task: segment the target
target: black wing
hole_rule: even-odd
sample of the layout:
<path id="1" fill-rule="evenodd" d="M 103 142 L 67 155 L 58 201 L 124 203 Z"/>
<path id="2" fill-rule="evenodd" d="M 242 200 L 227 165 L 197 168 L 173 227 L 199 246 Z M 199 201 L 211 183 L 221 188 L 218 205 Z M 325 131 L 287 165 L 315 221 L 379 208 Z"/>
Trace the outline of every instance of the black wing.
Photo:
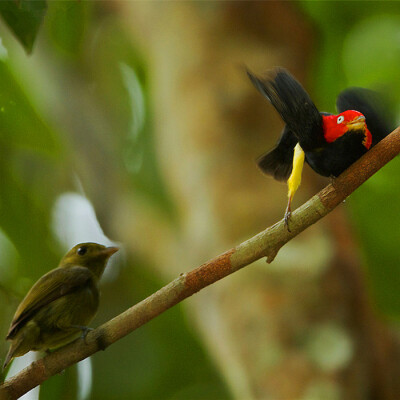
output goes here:
<path id="1" fill-rule="evenodd" d="M 259 157 L 257 161 L 258 166 L 263 172 L 274 177 L 274 179 L 281 181 L 288 179 L 292 171 L 292 165 L 293 161 L 294 149 L 298 141 L 298 140 L 292 131 L 286 126 L 283 130 L 280 138 L 275 148 Z"/>
<path id="2" fill-rule="evenodd" d="M 322 118 L 318 110 L 307 93 L 298 81 L 290 74 L 286 70 L 279 68 L 274 73 L 275 75 L 271 78 L 258 78 L 248 71 L 247 74 L 254 85 L 271 103 L 276 109 L 288 127 L 289 130 L 293 132 L 304 151 L 306 151 L 321 147 L 325 144 L 323 135 L 322 122 Z"/>
<path id="3" fill-rule="evenodd" d="M 339 113 L 349 110 L 355 110 L 360 112 L 365 116 L 366 120 L 367 126 L 371 133 L 373 138 L 372 145 L 374 145 L 389 134 L 394 128 L 393 124 L 389 115 L 388 108 L 381 96 L 377 92 L 367 89 L 355 87 L 352 87 L 345 90 L 339 94 L 336 104 Z"/>

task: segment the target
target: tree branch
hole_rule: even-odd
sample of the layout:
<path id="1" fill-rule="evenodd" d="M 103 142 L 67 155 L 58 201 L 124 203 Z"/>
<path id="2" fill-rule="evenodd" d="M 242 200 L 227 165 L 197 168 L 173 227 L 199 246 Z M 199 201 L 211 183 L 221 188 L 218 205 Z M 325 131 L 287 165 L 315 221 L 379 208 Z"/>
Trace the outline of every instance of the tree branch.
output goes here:
<path id="1" fill-rule="evenodd" d="M 347 198 L 358 187 L 400 152 L 400 126 L 369 151 L 341 175 L 302 206 L 293 212 L 290 222 L 291 233 L 287 230 L 282 220 L 246 241 L 220 255 L 191 271 L 183 274 L 155 293 L 89 333 L 85 340 L 79 339 L 33 363 L 0 386 L 0 399 L 16 399 L 52 376 L 62 371 L 66 368 L 90 356 L 100 350 L 104 350 L 112 344 L 191 295 L 238 270 L 263 257 L 267 257 L 267 262 L 272 262 L 281 247 L 308 227 L 321 219 Z"/>

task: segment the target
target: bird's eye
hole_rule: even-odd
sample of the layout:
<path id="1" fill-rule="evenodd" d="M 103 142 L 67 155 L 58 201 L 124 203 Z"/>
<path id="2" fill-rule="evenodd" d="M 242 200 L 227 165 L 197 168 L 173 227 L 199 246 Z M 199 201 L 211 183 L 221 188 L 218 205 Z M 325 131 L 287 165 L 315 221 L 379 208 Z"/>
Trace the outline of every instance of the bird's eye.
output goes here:
<path id="1" fill-rule="evenodd" d="M 80 246 L 77 250 L 77 254 L 81 256 L 84 256 L 82 255 L 86 254 L 87 250 L 87 247 L 83 246 L 81 248 Z"/>
<path id="2" fill-rule="evenodd" d="M 344 120 L 344 116 L 339 116 L 337 119 L 337 124 L 339 124 L 343 122 Z"/>

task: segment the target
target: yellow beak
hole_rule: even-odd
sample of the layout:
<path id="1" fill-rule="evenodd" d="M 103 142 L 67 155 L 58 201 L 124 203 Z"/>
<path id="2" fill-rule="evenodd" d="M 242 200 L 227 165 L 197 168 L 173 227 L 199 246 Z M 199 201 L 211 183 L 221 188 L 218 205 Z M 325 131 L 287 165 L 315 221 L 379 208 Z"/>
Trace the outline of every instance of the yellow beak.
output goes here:
<path id="1" fill-rule="evenodd" d="M 346 125 L 348 128 L 348 130 L 360 130 L 364 131 L 366 127 L 365 118 L 364 116 L 358 116 L 358 117 L 351 121 L 346 124 Z"/>

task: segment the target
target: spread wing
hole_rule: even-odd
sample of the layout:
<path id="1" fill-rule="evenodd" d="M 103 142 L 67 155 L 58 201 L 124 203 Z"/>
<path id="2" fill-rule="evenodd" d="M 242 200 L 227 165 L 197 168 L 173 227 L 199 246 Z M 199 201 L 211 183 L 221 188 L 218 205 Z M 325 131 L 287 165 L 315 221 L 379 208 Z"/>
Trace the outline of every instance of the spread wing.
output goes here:
<path id="1" fill-rule="evenodd" d="M 290 131 L 293 132 L 304 151 L 316 149 L 325 143 L 323 135 L 322 121 L 322 117 L 315 105 L 305 90 L 297 80 L 285 70 L 280 68 L 275 71 L 274 77 L 260 78 L 255 76 L 248 71 L 247 73 L 254 86 L 268 99 L 278 112 Z"/>
<path id="2" fill-rule="evenodd" d="M 19 330 L 33 317 L 38 310 L 55 300 L 63 296 L 76 290 L 86 284 L 93 278 L 93 274 L 88 268 L 77 266 L 57 268 L 49 272 L 40 278 L 29 291 L 17 309 L 12 322 L 8 333 L 6 339 L 10 339 L 14 337 Z"/>
<path id="3" fill-rule="evenodd" d="M 348 110 L 355 110 L 360 112 L 365 116 L 366 120 L 367 126 L 372 135 L 373 140 L 372 144 L 374 145 L 389 134 L 394 128 L 393 119 L 389 114 L 389 108 L 381 97 L 379 93 L 367 89 L 355 87 L 352 87 L 345 90 L 339 94 L 336 104 L 339 113 Z"/>

